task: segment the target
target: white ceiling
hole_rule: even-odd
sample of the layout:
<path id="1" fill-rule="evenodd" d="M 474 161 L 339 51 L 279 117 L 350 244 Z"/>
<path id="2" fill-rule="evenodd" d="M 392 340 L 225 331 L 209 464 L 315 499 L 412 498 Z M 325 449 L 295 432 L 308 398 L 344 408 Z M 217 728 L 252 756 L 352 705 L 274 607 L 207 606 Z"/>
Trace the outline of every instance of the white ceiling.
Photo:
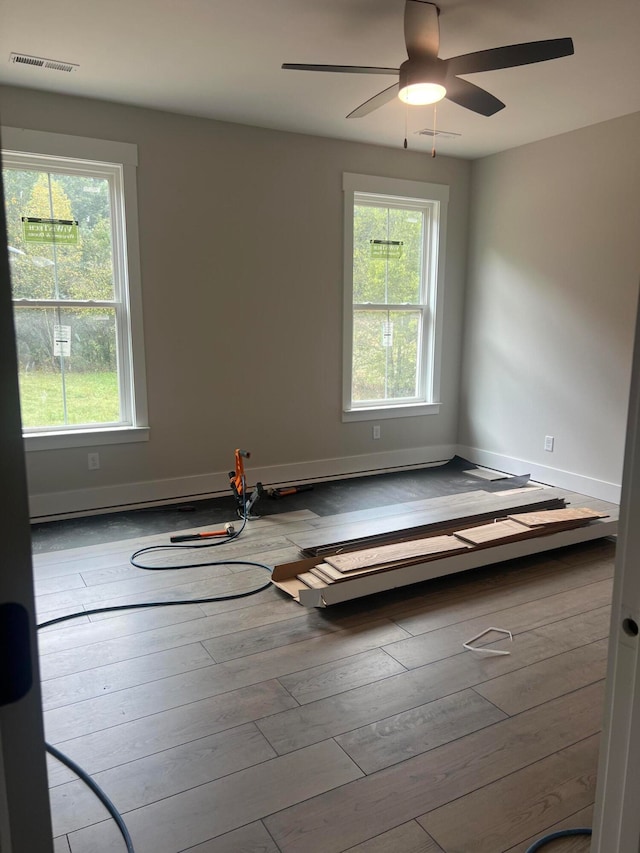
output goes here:
<path id="1" fill-rule="evenodd" d="M 257 126 L 400 147 L 405 137 L 405 107 L 397 100 L 362 119 L 345 119 L 348 112 L 395 80 L 382 76 L 326 74 L 280 70 L 281 62 L 398 66 L 406 57 L 403 35 L 404 0 L 54 0 L 0 0 L 0 83 L 97 98 Z M 576 55 L 544 63 L 468 76 L 508 105 L 492 118 L 481 117 L 445 100 L 437 108 L 437 128 L 462 134 L 457 140 L 438 140 L 438 153 L 474 158 L 640 110 L 640 0 L 440 0 L 441 58 L 513 43 L 570 36 L 574 41 Z M 433 107 L 410 107 L 407 112 L 409 148 L 430 151 L 432 140 L 415 135 L 417 130 L 433 127 Z M 72 74 L 17 65 L 8 60 L 12 51 L 79 64 Z"/>

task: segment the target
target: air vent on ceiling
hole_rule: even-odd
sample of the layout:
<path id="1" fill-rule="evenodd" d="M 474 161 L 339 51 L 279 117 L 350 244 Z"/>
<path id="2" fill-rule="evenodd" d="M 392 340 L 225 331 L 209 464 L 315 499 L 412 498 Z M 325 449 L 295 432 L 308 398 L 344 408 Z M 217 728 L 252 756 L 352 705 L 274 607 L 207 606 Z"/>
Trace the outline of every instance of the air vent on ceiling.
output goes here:
<path id="1" fill-rule="evenodd" d="M 14 63 L 27 65 L 51 70 L 62 71 L 70 73 L 79 67 L 78 65 L 61 61 L 49 59 L 18 53 L 10 53 L 10 61 Z"/>
<path id="2" fill-rule="evenodd" d="M 422 135 L 433 138 L 455 140 L 459 138 L 462 134 L 458 132 L 430 129 L 429 127 L 415 132 L 418 135 Z"/>

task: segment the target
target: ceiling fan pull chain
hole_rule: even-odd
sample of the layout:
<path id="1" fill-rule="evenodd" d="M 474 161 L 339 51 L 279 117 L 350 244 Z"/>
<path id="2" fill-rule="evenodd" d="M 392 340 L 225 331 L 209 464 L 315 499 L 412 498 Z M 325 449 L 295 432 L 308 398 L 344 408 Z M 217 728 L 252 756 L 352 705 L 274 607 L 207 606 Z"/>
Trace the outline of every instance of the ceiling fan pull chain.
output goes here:
<path id="1" fill-rule="evenodd" d="M 405 151 L 408 147 L 408 129 L 407 131 L 408 123 L 408 104 L 405 103 L 405 130 L 404 147 Z"/>
<path id="2" fill-rule="evenodd" d="M 433 107 L 434 112 L 433 127 L 432 148 L 431 157 L 434 158 L 436 157 L 436 145 L 435 141 L 436 137 L 436 132 L 437 108 L 435 103 Z"/>

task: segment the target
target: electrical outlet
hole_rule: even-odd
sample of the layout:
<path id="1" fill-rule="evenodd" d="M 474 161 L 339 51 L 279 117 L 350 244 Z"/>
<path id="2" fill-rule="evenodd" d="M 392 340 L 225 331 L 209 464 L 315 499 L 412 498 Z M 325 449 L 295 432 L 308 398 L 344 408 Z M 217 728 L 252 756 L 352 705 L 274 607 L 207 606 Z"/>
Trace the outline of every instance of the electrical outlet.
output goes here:
<path id="1" fill-rule="evenodd" d="M 553 452 L 554 448 L 554 436 L 546 435 L 544 441 L 544 450 L 549 452 Z"/>
<path id="2" fill-rule="evenodd" d="M 380 425 L 373 425 L 372 430 L 372 439 L 377 440 L 381 438 L 381 430 Z"/>
<path id="3" fill-rule="evenodd" d="M 100 461 L 98 453 L 89 453 L 87 458 L 88 462 L 88 470 L 96 470 L 100 468 Z"/>

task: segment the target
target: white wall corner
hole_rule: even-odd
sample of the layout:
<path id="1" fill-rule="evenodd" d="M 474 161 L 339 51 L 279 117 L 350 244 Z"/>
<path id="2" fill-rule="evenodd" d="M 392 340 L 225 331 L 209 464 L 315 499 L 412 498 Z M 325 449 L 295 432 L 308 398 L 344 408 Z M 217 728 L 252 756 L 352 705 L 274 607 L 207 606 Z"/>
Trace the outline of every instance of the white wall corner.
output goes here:
<path id="1" fill-rule="evenodd" d="M 458 445 L 456 451 L 458 455 L 476 464 L 514 475 L 529 474 L 533 480 L 555 487 L 568 489 L 581 494 L 616 504 L 620 504 L 621 485 L 596 479 L 572 472 L 547 466 L 473 447 Z"/>

